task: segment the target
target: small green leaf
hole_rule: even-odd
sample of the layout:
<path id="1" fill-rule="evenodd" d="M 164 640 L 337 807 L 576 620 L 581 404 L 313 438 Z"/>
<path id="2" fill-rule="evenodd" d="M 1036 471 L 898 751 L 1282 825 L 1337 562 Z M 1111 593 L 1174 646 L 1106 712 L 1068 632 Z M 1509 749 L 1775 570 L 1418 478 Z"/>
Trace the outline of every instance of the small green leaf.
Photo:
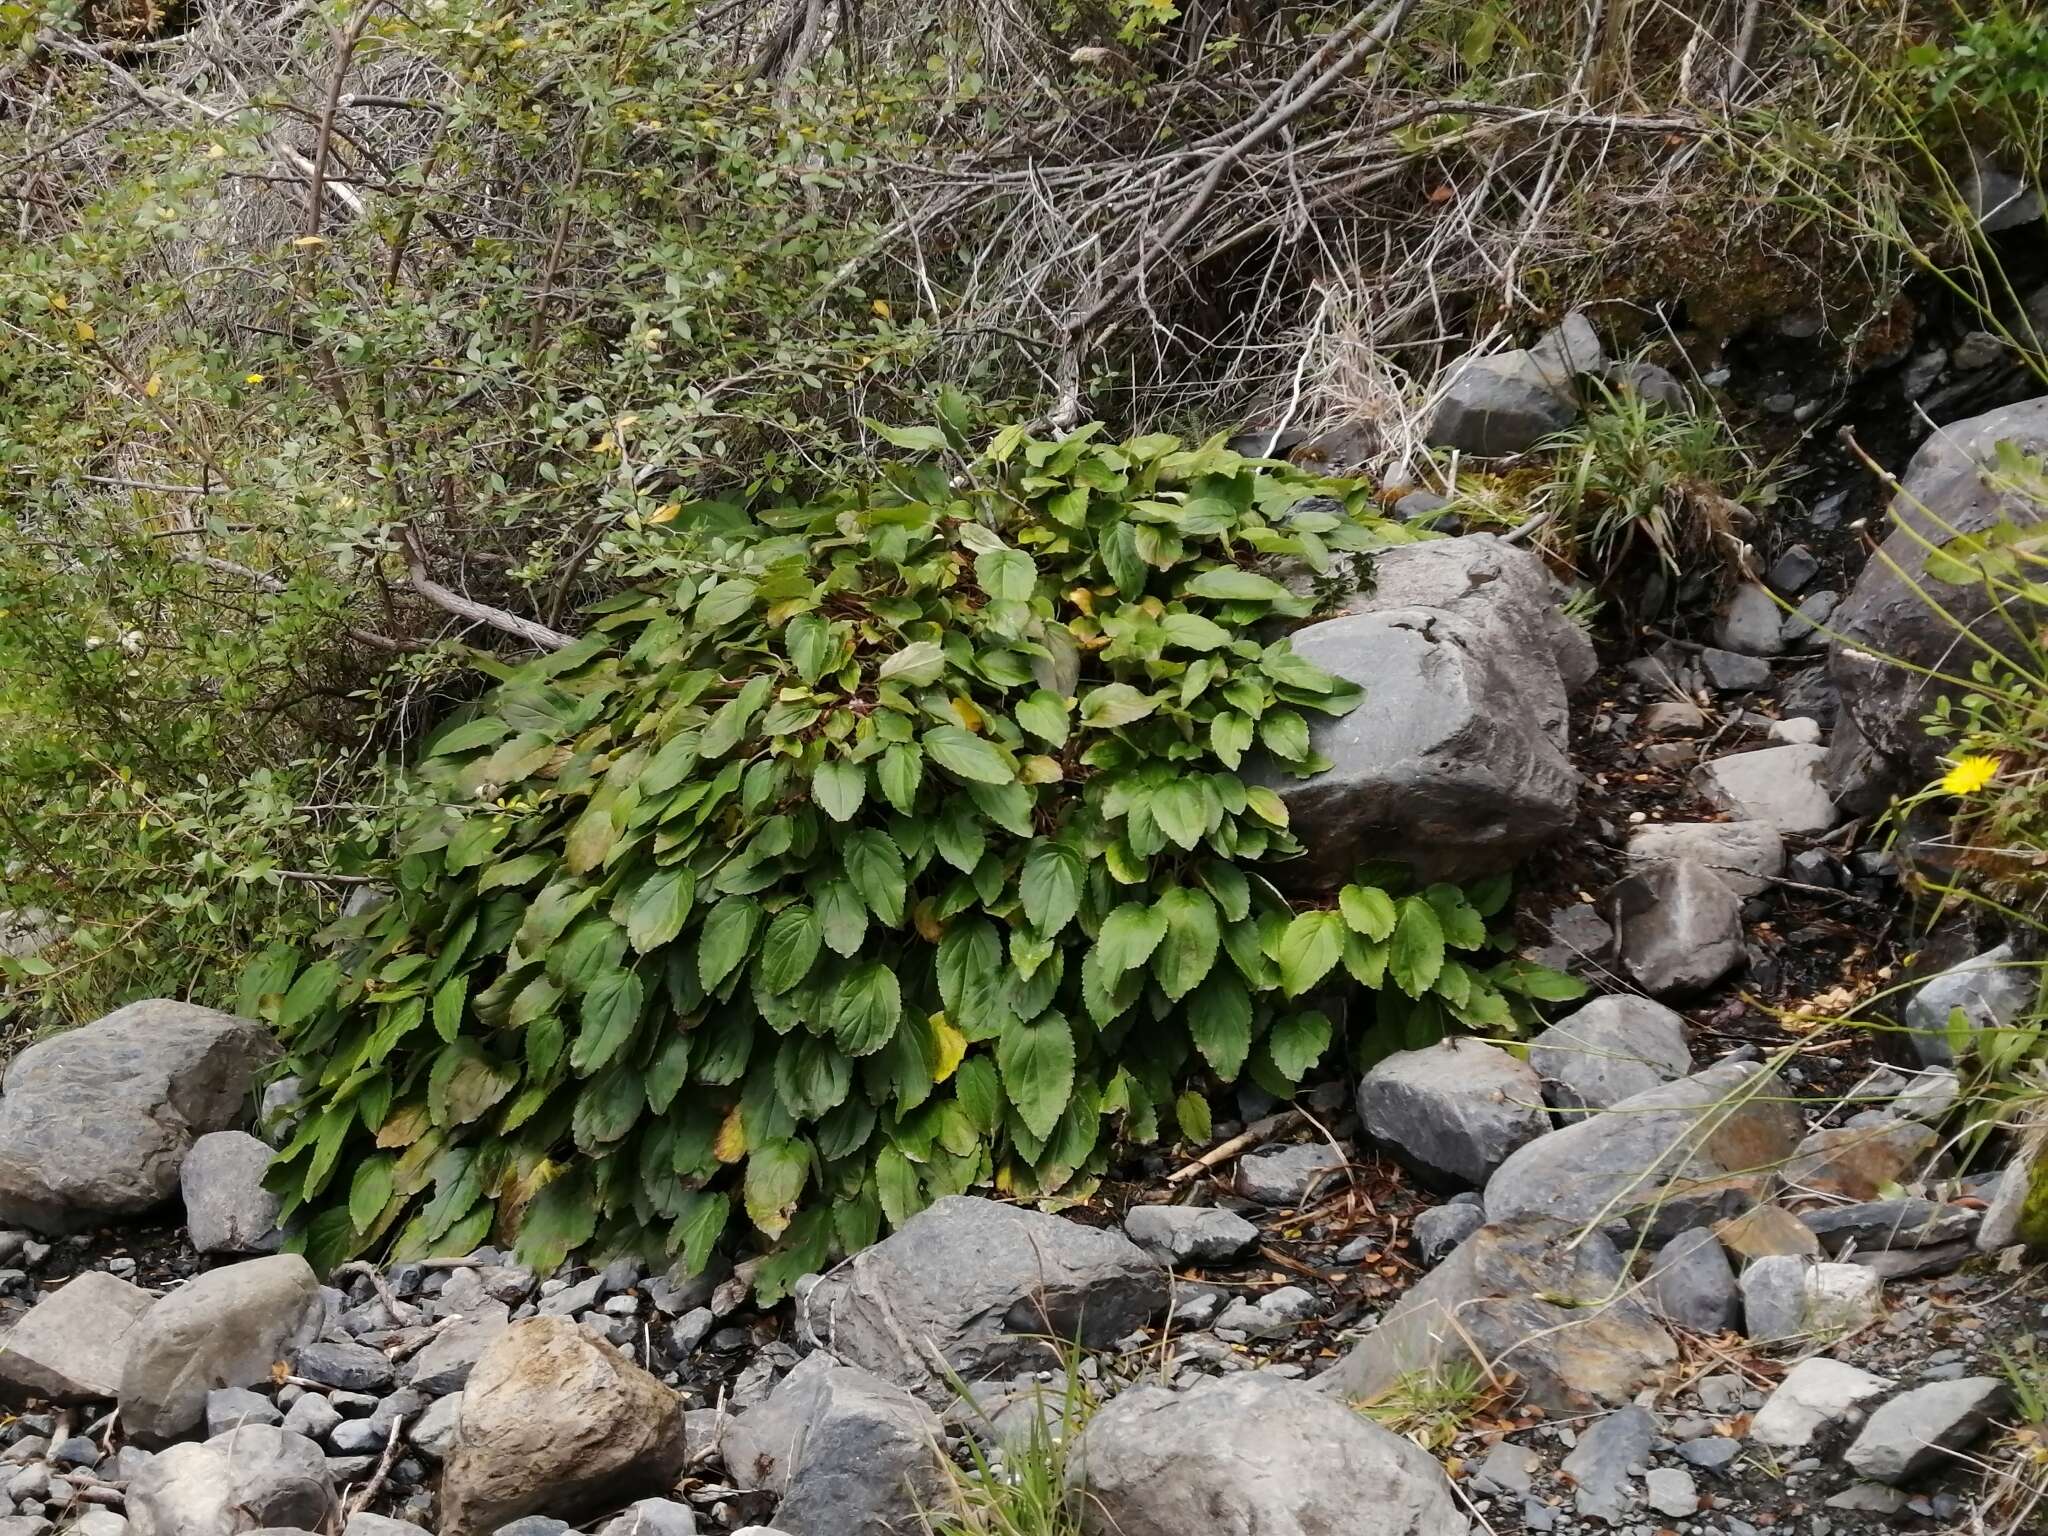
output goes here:
<path id="1" fill-rule="evenodd" d="M 1001 751 L 991 743 L 957 726 L 937 726 L 923 733 L 922 744 L 926 755 L 939 766 L 958 778 L 971 783 L 1001 785 L 1013 783 L 1017 777 L 1014 767 Z"/>
<path id="2" fill-rule="evenodd" d="M 922 1182 L 916 1167 L 894 1145 L 885 1147 L 877 1157 L 875 1167 L 877 1193 L 883 1214 L 893 1229 L 899 1228 L 927 1205 Z"/>
<path id="3" fill-rule="evenodd" d="M 1291 1082 L 1297 1082 L 1322 1056 L 1329 1047 L 1333 1031 L 1331 1021 L 1319 1011 L 1304 1011 L 1278 1018 L 1267 1036 L 1267 1050 L 1277 1070 Z"/>
<path id="4" fill-rule="evenodd" d="M 974 560 L 976 579 L 986 596 L 997 601 L 1028 601 L 1036 591 L 1037 567 L 1029 555 L 1015 549 L 999 548 L 980 553 Z"/>
<path id="5" fill-rule="evenodd" d="M 1342 888 L 1339 893 L 1340 910 L 1346 924 L 1355 932 L 1370 940 L 1385 940 L 1395 931 L 1396 911 L 1392 899 L 1380 888 L 1351 884 Z"/>
<path id="6" fill-rule="evenodd" d="M 1258 733 L 1261 744 L 1276 756 L 1290 762 L 1299 762 L 1307 758 L 1310 748 L 1310 736 L 1306 721 L 1300 714 L 1290 709 L 1270 710 L 1258 723 Z"/>
<path id="7" fill-rule="evenodd" d="M 815 893 L 822 937 L 827 947 L 843 957 L 851 957 L 859 951 L 864 940 L 868 922 L 868 911 L 860 895 L 847 879 L 832 879 L 818 883 Z"/>
<path id="8" fill-rule="evenodd" d="M 1019 893 L 1027 919 L 1036 933 L 1049 939 L 1062 931 L 1078 910 L 1085 874 L 1085 867 L 1078 850 L 1063 842 L 1043 839 L 1034 841 L 1026 855 L 1019 883 Z"/>
<path id="9" fill-rule="evenodd" d="M 1218 1076 L 1227 1082 L 1236 1079 L 1250 1051 L 1253 1008 L 1249 992 L 1237 973 L 1227 968 L 1213 971 L 1188 998 L 1186 1017 L 1196 1047 Z"/>
<path id="10" fill-rule="evenodd" d="M 945 670 L 944 652 L 939 643 L 931 640 L 921 640 L 909 644 L 886 659 L 877 670 L 876 677 L 879 682 L 894 682 L 905 686 L 918 687 L 928 686 L 938 680 Z"/>
<path id="11" fill-rule="evenodd" d="M 1399 901 L 1397 922 L 1390 940 L 1388 958 L 1389 973 L 1401 990 L 1411 997 L 1419 997 L 1431 987 L 1443 965 L 1445 948 L 1442 927 L 1434 907 L 1423 897 L 1407 896 Z"/>
<path id="12" fill-rule="evenodd" d="M 712 992 L 741 965 L 750 950 L 762 914 L 760 904 L 750 896 L 728 896 L 717 903 L 707 915 L 699 932 L 697 954 L 700 983 L 706 992 Z"/>
<path id="13" fill-rule="evenodd" d="M 809 1150 L 799 1142 L 775 1139 L 752 1150 L 747 1159 L 744 1181 L 744 1200 L 748 1217 L 767 1238 L 777 1238 L 788 1226 L 810 1174 L 811 1160 Z"/>
<path id="14" fill-rule="evenodd" d="M 881 1049 L 897 1031 L 902 1012 L 899 984 L 894 971 L 880 962 L 869 962 L 851 969 L 840 981 L 833 994 L 829 1026 L 841 1049 L 854 1058 L 865 1056 Z"/>
<path id="15" fill-rule="evenodd" d="M 432 1006 L 433 1022 L 436 1031 L 444 1041 L 452 1042 L 459 1033 L 466 1002 L 469 979 L 467 974 L 459 974 L 449 978 L 435 993 Z"/>
<path id="16" fill-rule="evenodd" d="M 871 829 L 848 834 L 842 846 L 841 855 L 848 880 L 885 928 L 898 928 L 903 920 L 907 883 L 901 853 L 885 833 Z"/>
<path id="17" fill-rule="evenodd" d="M 365 1159 L 358 1165 L 352 1180 L 348 1203 L 349 1218 L 356 1232 L 365 1233 L 369 1231 L 391 1199 L 394 1187 L 393 1176 L 394 1159 L 389 1154 L 377 1154 Z"/>
<path id="18" fill-rule="evenodd" d="M 812 787 L 816 803 L 835 821 L 848 822 L 858 811 L 864 799 L 867 785 L 867 773 L 864 765 L 844 759 L 829 759 L 819 765 L 812 778 Z"/>
<path id="19" fill-rule="evenodd" d="M 1157 908 L 1133 901 L 1119 906 L 1104 920 L 1096 941 L 1095 952 L 1103 966 L 1115 974 L 1144 966 L 1165 936 L 1167 925 L 1165 914 Z"/>
<path id="20" fill-rule="evenodd" d="M 644 1001 L 644 987 L 637 974 L 625 968 L 604 973 L 582 997 L 580 1012 L 582 1027 L 571 1050 L 571 1067 L 580 1075 L 588 1075 L 602 1069 L 624 1048 L 636 1029 Z"/>
<path id="21" fill-rule="evenodd" d="M 997 1040 L 996 1057 L 1004 1090 L 1028 1130 L 1041 1139 L 1050 1136 L 1066 1107 L 1073 1089 L 1076 1054 L 1071 1029 L 1063 1015 L 1050 1011 L 1033 1022 L 1014 1021 Z"/>
<path id="22" fill-rule="evenodd" d="M 786 908 L 770 922 L 763 938 L 757 969 L 761 983 L 772 994 L 781 996 L 808 976 L 821 948 L 823 930 L 812 908 L 800 903 Z"/>
<path id="23" fill-rule="evenodd" d="M 694 874 L 686 867 L 656 871 L 644 878 L 622 905 L 613 907 L 613 920 L 622 922 L 633 950 L 645 954 L 674 940 L 681 931 L 693 906 L 696 882 Z"/>
<path id="24" fill-rule="evenodd" d="M 1175 1104 L 1176 1121 L 1183 1137 L 1190 1142 L 1199 1143 L 1208 1141 L 1212 1134 L 1212 1120 L 1210 1107 L 1207 1100 L 1193 1091 L 1186 1091 L 1179 1095 Z"/>
<path id="25" fill-rule="evenodd" d="M 1282 935 L 1277 956 L 1283 990 L 1288 997 L 1299 996 L 1320 982 L 1342 956 L 1346 929 L 1339 913 L 1328 911 L 1313 911 L 1300 914 L 1293 918 Z"/>
<path id="26" fill-rule="evenodd" d="M 1290 596 L 1284 587 L 1269 578 L 1235 567 L 1219 567 L 1202 572 L 1186 583 L 1183 589 L 1187 595 L 1229 601 L 1273 601 Z"/>
<path id="27" fill-rule="evenodd" d="M 902 815 L 909 816 L 915 813 L 917 792 L 922 779 L 923 765 L 922 755 L 917 748 L 907 743 L 897 743 L 886 748 L 877 763 L 876 774 L 882 793 L 892 807 Z"/>
<path id="28" fill-rule="evenodd" d="M 1129 684 L 1114 683 L 1095 688 L 1081 699 L 1079 712 L 1082 723 L 1097 729 L 1114 729 L 1147 717 L 1158 707 L 1158 698 L 1144 694 Z"/>
<path id="29" fill-rule="evenodd" d="M 1202 982 L 1213 966 L 1219 946 L 1219 927 L 1215 905 L 1205 891 L 1182 887 L 1165 892 L 1155 909 L 1165 917 L 1166 930 L 1152 961 L 1153 974 L 1168 998 L 1177 1002 Z"/>
<path id="30" fill-rule="evenodd" d="M 1068 707 L 1060 696 L 1047 689 L 1040 689 L 1016 705 L 1014 712 L 1018 726 L 1057 748 L 1064 747 L 1069 735 Z"/>

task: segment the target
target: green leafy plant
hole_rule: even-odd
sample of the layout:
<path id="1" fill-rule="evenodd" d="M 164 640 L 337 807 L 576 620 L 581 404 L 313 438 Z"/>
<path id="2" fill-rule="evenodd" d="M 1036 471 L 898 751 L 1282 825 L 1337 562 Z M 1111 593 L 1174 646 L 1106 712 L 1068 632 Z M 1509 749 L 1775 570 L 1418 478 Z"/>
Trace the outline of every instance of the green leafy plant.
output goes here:
<path id="1" fill-rule="evenodd" d="M 653 1230 L 699 1267 L 739 1212 L 775 1254 L 757 1275 L 766 1296 L 944 1195 L 987 1183 L 1024 1198 L 1085 1198 L 1117 1137 L 1151 1140 L 1168 1111 L 1189 1135 L 1208 1131 L 1202 1085 L 1245 1076 L 1287 1095 L 1336 1041 L 1325 985 L 1342 975 L 1379 994 L 1362 1051 L 1433 1040 L 1452 1024 L 1511 1031 L 1535 996 L 1570 995 L 1569 979 L 1484 956 L 1508 886 L 1410 888 L 1388 871 L 1297 914 L 1259 871 L 1298 850 L 1268 774 L 1319 770 L 1308 718 L 1348 712 L 1360 691 L 1305 661 L 1276 630 L 1312 612 L 1277 563 L 1323 573 L 1409 535 L 1361 516 L 1365 492 L 1159 435 L 1111 445 L 1089 428 L 1052 442 L 1010 427 L 970 461 L 963 402 L 947 397 L 943 425 L 886 434 L 928 461 L 747 525 L 689 514 L 641 536 L 643 585 L 596 605 L 590 632 L 565 650 L 500 674 L 499 687 L 432 737 L 417 777 L 430 802 L 397 836 L 392 899 L 336 929 L 341 950 L 310 961 L 279 947 L 251 985 L 313 1090 L 309 1114 L 272 1175 L 288 1212 L 317 1204 L 305 1241 L 326 1262 L 386 1240 L 399 1256 L 468 1248 L 494 1230 L 544 1268 L 585 1245 L 632 1246 Z"/>

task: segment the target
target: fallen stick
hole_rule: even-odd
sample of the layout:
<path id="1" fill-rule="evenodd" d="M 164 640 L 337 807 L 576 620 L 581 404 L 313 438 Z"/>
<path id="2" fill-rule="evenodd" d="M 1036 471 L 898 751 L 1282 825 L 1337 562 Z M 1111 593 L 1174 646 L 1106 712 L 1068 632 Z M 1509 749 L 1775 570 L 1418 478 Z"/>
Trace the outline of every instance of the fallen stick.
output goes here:
<path id="1" fill-rule="evenodd" d="M 1217 1166 L 1253 1146 L 1278 1134 L 1306 1116 L 1299 1110 L 1289 1109 L 1256 1121 L 1239 1134 L 1220 1144 L 1169 1176 L 1168 1185 L 1179 1184 Z"/>

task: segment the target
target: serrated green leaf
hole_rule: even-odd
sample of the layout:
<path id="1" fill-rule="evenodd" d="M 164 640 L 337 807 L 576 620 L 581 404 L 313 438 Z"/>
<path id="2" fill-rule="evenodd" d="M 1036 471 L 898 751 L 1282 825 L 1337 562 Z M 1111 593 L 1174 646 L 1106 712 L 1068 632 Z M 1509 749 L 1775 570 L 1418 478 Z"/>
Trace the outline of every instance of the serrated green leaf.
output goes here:
<path id="1" fill-rule="evenodd" d="M 1346 924 L 1355 932 L 1370 940 L 1384 940 L 1392 934 L 1397 919 L 1393 899 L 1380 888 L 1350 884 L 1339 891 L 1340 910 Z"/>
<path id="2" fill-rule="evenodd" d="M 652 872 L 633 889 L 632 894 L 613 907 L 613 920 L 623 924 L 630 945 L 636 953 L 647 953 L 674 940 L 679 935 L 693 906 L 696 884 L 695 876 L 686 866 Z"/>
<path id="3" fill-rule="evenodd" d="M 1015 549 L 1002 548 L 986 551 L 976 556 L 973 563 L 977 582 L 986 596 L 995 601 L 1028 601 L 1035 593 L 1037 581 L 1037 568 L 1030 556 Z"/>
<path id="4" fill-rule="evenodd" d="M 858 811 L 865 797 L 868 774 L 864 765 L 843 759 L 828 759 L 819 765 L 812 778 L 812 789 L 816 802 L 834 821 L 843 822 L 850 821 Z"/>
<path id="5" fill-rule="evenodd" d="M 1041 1139 L 1051 1135 L 1073 1092 L 1076 1054 L 1071 1029 L 1063 1015 L 1050 1011 L 1032 1022 L 1016 1021 L 1006 1028 L 996 1042 L 996 1058 L 1005 1094 L 1027 1128 Z"/>
<path id="6" fill-rule="evenodd" d="M 1115 729 L 1147 717 L 1155 711 L 1159 702 L 1158 698 L 1143 693 L 1129 684 L 1113 683 L 1092 689 L 1080 699 L 1079 714 L 1082 723 L 1096 729 Z"/>
<path id="7" fill-rule="evenodd" d="M 1166 783 L 1151 795 L 1147 807 L 1161 831 L 1175 844 L 1184 850 L 1191 850 L 1200 842 L 1207 829 L 1208 818 L 1207 803 L 1199 783 L 1183 778 Z"/>
<path id="8" fill-rule="evenodd" d="M 972 784 L 1004 785 L 1015 782 L 1016 770 L 1002 752 L 990 742 L 958 726 L 939 726 L 926 731 L 921 740 L 926 757 L 955 777 Z"/>
<path id="9" fill-rule="evenodd" d="M 846 1054 L 856 1058 L 872 1054 L 885 1046 L 896 1033 L 903 1009 L 896 973 L 880 962 L 870 962 L 854 967 L 840 980 L 832 995 L 829 1024 L 835 1040 Z"/>
<path id="10" fill-rule="evenodd" d="M 779 1237 L 787 1227 L 809 1178 L 811 1163 L 810 1152 L 799 1142 L 775 1139 L 752 1150 L 747 1158 L 744 1180 L 744 1205 L 750 1220 L 767 1238 Z"/>
<path id="11" fill-rule="evenodd" d="M 858 953 L 863 944 L 869 919 L 867 907 L 849 880 L 832 879 L 820 882 L 815 891 L 821 935 L 826 945 L 835 953 L 849 958 Z"/>
<path id="12" fill-rule="evenodd" d="M 1267 1052 L 1276 1069 L 1290 1082 L 1297 1082 L 1322 1056 L 1329 1047 L 1333 1032 L 1331 1021 L 1321 1012 L 1309 1010 L 1283 1016 L 1275 1021 L 1266 1038 Z"/>
<path id="13" fill-rule="evenodd" d="M 1309 756 L 1310 738 L 1307 723 L 1301 715 L 1289 708 L 1267 711 L 1258 724 L 1259 743 L 1276 756 L 1289 762 L 1300 762 Z"/>
<path id="14" fill-rule="evenodd" d="M 1063 747 L 1069 736 L 1069 719 L 1066 703 L 1059 695 L 1042 687 L 1015 706 L 1014 713 L 1018 726 L 1057 748 Z"/>
<path id="15" fill-rule="evenodd" d="M 823 943 L 821 925 L 812 907 L 799 903 L 784 909 L 769 924 L 763 937 L 757 967 L 761 983 L 773 996 L 785 993 L 808 976 Z"/>
<path id="16" fill-rule="evenodd" d="M 984 1137 L 993 1136 L 1001 1124 L 1006 1103 L 996 1063 L 988 1056 L 971 1052 L 959 1065 L 952 1079 L 956 1100 L 978 1133 Z"/>
<path id="17" fill-rule="evenodd" d="M 1026 854 L 1019 882 L 1019 893 L 1026 919 L 1036 933 L 1048 939 L 1059 934 L 1078 911 L 1086 870 L 1079 852 L 1067 843 L 1047 839 L 1035 840 Z"/>
<path id="18" fill-rule="evenodd" d="M 1313 911 L 1300 914 L 1291 920 L 1282 936 L 1276 957 L 1283 991 L 1290 997 L 1298 996 L 1317 985 L 1342 956 L 1346 929 L 1342 918 L 1337 912 Z"/>
<path id="19" fill-rule="evenodd" d="M 936 682 L 945 670 L 944 650 L 937 641 L 923 640 L 910 643 L 884 660 L 875 674 L 879 682 L 893 682 L 906 687 L 924 687 Z"/>
<path id="20" fill-rule="evenodd" d="M 365 1159 L 358 1165 L 352 1179 L 347 1208 L 351 1224 L 357 1233 L 368 1233 L 390 1201 L 394 1190 L 393 1171 L 395 1159 L 387 1154 L 376 1154 Z"/>
<path id="21" fill-rule="evenodd" d="M 1166 934 L 1166 916 L 1158 908 L 1135 902 L 1127 902 L 1114 909 L 1103 922 L 1093 950 L 1100 964 L 1113 973 L 1125 972 L 1145 965 Z"/>
<path id="22" fill-rule="evenodd" d="M 1220 1078 L 1227 1082 L 1236 1079 L 1251 1048 L 1253 1007 L 1249 991 L 1238 974 L 1228 969 L 1213 971 L 1188 998 L 1186 1015 L 1189 1031 L 1199 1052 Z"/>
<path id="23" fill-rule="evenodd" d="M 449 978 L 435 993 L 432 1007 L 434 1028 L 444 1041 L 452 1042 L 459 1033 L 466 1003 L 469 978 L 467 974 L 459 974 Z"/>
<path id="24" fill-rule="evenodd" d="M 1152 959 L 1153 975 L 1168 998 L 1178 1002 L 1210 975 L 1219 945 L 1219 925 L 1214 903 L 1203 890 L 1181 887 L 1166 892 L 1154 908 L 1165 916 L 1165 933 Z"/>
<path id="25" fill-rule="evenodd" d="M 935 966 L 942 1001 L 952 1025 L 969 1041 L 992 1039 L 1015 1017 L 1007 995 L 1014 984 L 1003 962 L 1001 939 L 992 923 L 979 917 L 963 917 L 950 924 L 937 946 Z"/>
<path id="26" fill-rule="evenodd" d="M 1273 601 L 1289 597 L 1286 589 L 1272 579 L 1235 567 L 1218 567 L 1200 573 L 1185 584 L 1183 590 L 1187 595 L 1227 601 Z"/>
<path id="27" fill-rule="evenodd" d="M 848 834 L 841 846 L 842 864 L 854 889 L 885 928 L 898 928 L 903 920 L 907 883 L 901 853 L 885 833 L 870 829 Z"/>
<path id="28" fill-rule="evenodd" d="M 877 762 L 876 773 L 878 783 L 884 797 L 896 811 L 905 816 L 914 815 L 918 788 L 922 780 L 923 760 L 920 750 L 907 743 L 897 743 L 886 748 Z"/>
<path id="29" fill-rule="evenodd" d="M 1183 1137 L 1192 1143 L 1208 1142 L 1212 1134 L 1212 1118 L 1208 1101 L 1193 1091 L 1186 1091 L 1177 1097 L 1175 1105 L 1176 1121 Z"/>
<path id="30" fill-rule="evenodd" d="M 727 896 L 711 908 L 698 933 L 697 950 L 699 981 L 706 992 L 712 992 L 744 962 L 751 948 L 762 914 L 760 903 L 749 896 Z"/>
<path id="31" fill-rule="evenodd" d="M 1444 936 L 1435 908 L 1423 897 L 1410 896 L 1400 899 L 1396 924 L 1389 941 L 1388 970 L 1396 985 L 1410 997 L 1419 997 L 1431 987 L 1444 962 Z"/>

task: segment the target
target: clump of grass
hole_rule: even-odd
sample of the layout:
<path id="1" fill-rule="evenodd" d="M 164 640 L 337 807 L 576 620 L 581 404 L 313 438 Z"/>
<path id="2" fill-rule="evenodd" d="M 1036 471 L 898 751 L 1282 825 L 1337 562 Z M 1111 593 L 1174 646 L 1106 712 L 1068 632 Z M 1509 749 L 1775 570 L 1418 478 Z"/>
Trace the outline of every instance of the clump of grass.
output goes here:
<path id="1" fill-rule="evenodd" d="M 1407 1372 L 1379 1394 L 1353 1404 L 1356 1409 L 1382 1426 L 1433 1452 L 1449 1444 L 1463 1428 L 1489 1408 L 1500 1395 L 1500 1386 L 1477 1361 L 1466 1355 Z"/>
<path id="2" fill-rule="evenodd" d="M 1099 1404 L 1077 1368 L 1064 1372 L 1064 1386 L 1046 1385 L 1047 1397 L 1025 1440 L 990 1452 L 976 1434 L 968 1437 L 968 1465 L 949 1467 L 949 1485 L 942 1507 L 923 1514 L 926 1536 L 1081 1536 L 1077 1500 L 1067 1482 L 1069 1448 Z"/>

